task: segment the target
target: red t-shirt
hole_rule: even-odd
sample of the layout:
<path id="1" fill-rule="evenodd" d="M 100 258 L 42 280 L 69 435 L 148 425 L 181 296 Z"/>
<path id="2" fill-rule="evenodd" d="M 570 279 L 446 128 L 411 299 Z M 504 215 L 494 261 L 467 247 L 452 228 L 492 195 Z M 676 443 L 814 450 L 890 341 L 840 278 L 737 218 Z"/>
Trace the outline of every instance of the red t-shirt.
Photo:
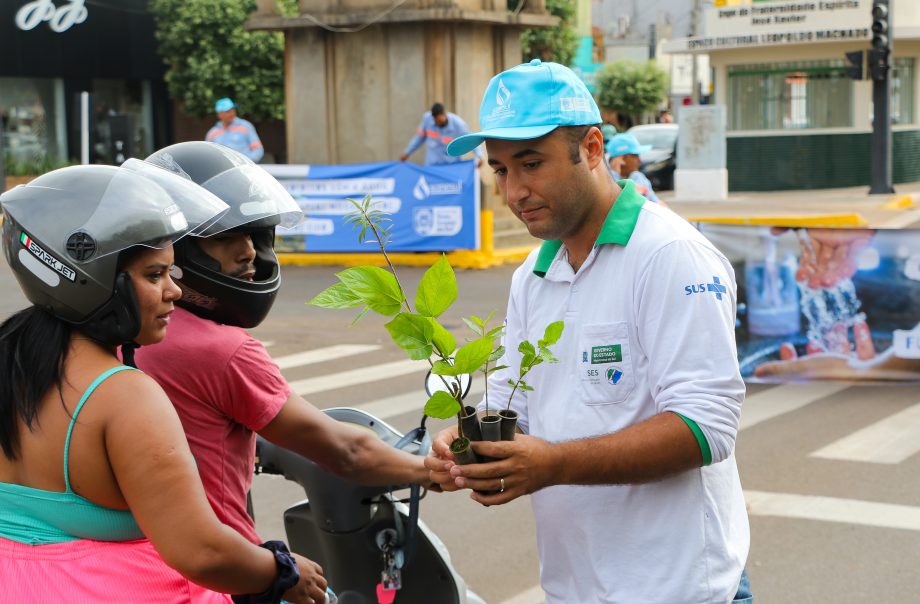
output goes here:
<path id="1" fill-rule="evenodd" d="M 135 359 L 138 367 L 157 381 L 166 392 L 177 411 L 199 470 L 208 499 L 219 518 L 254 543 L 262 543 L 246 510 L 246 496 L 251 486 L 254 466 L 255 433 L 275 418 L 292 391 L 262 344 L 241 328 L 217 324 L 177 307 L 173 314 L 163 343 L 138 348 Z"/>

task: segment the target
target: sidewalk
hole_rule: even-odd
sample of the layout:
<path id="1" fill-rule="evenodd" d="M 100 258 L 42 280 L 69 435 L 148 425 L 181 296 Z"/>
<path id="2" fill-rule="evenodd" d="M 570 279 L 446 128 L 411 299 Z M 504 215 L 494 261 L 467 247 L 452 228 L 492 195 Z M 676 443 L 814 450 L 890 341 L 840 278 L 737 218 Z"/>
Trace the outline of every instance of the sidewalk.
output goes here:
<path id="1" fill-rule="evenodd" d="M 868 187 L 855 187 L 834 189 L 731 193 L 727 201 L 699 202 L 675 201 L 673 190 L 658 194 L 671 209 L 691 222 L 699 221 L 742 224 L 768 224 L 778 226 L 811 226 L 889 228 L 920 228 L 920 182 L 897 184 L 895 194 L 868 195 Z"/>
<path id="2" fill-rule="evenodd" d="M 920 182 L 896 185 L 896 194 L 868 195 L 868 186 L 835 189 L 732 193 L 726 201 L 700 202 L 681 202 L 675 200 L 673 191 L 659 192 L 659 196 L 672 210 L 691 222 L 702 222 L 799 227 L 828 227 L 889 229 L 920 228 Z M 482 211 L 482 249 L 448 252 L 447 257 L 455 268 L 485 268 L 510 263 L 519 264 L 540 241 L 529 236 L 524 226 L 515 220 L 495 219 L 490 211 Z M 283 253 L 278 255 L 282 264 L 303 265 L 337 265 L 350 266 L 364 264 L 384 265 L 382 255 L 374 253 Z M 390 256 L 396 265 L 430 266 L 441 257 L 441 253 L 395 253 Z"/>

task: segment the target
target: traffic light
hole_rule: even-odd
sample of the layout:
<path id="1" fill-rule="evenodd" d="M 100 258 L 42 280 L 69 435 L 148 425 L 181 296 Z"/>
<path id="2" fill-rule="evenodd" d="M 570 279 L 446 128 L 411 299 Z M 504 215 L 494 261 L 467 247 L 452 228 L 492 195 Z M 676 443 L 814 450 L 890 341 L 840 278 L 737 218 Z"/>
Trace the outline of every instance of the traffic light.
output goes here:
<path id="1" fill-rule="evenodd" d="M 850 79 L 857 80 L 863 80 L 864 51 L 855 51 L 845 53 L 846 59 L 848 64 L 844 69 L 845 73 Z"/>
<path id="2" fill-rule="evenodd" d="M 872 23 L 871 27 L 872 33 L 872 47 L 876 50 L 885 50 L 890 49 L 890 34 L 889 11 L 888 0 L 874 0 L 872 8 Z"/>
<path id="3" fill-rule="evenodd" d="M 889 58 L 891 50 L 891 29 L 889 0 L 874 0 L 872 7 L 872 23 L 871 28 L 872 32 L 871 49 L 869 53 L 869 69 L 870 77 L 876 81 L 884 81 L 888 77 L 889 65 Z"/>

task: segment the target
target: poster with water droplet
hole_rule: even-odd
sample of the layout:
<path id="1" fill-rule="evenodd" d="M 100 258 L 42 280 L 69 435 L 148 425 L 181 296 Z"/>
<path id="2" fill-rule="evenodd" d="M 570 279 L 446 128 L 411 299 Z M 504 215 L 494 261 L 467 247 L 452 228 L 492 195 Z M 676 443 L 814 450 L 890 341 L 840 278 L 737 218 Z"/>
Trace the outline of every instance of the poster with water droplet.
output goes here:
<path id="1" fill-rule="evenodd" d="M 696 226 L 732 262 L 738 286 L 736 332 L 739 365 L 744 379 L 751 382 L 798 382 L 821 381 L 920 383 L 920 230 L 896 229 L 781 227 L 701 223 Z"/>

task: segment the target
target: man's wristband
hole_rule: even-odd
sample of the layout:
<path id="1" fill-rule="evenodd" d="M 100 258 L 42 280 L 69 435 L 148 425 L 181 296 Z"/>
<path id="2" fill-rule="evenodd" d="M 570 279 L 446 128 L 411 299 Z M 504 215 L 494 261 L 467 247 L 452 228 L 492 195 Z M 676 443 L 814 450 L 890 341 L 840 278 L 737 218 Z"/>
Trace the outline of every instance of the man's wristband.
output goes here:
<path id="1" fill-rule="evenodd" d="M 282 541 L 266 541 L 260 546 L 273 552 L 277 568 L 277 574 L 272 584 L 267 590 L 257 594 L 233 595 L 232 599 L 235 604 L 276 604 L 281 601 L 283 594 L 298 583 L 300 576 L 296 562 L 291 555 L 287 547 Z"/>

